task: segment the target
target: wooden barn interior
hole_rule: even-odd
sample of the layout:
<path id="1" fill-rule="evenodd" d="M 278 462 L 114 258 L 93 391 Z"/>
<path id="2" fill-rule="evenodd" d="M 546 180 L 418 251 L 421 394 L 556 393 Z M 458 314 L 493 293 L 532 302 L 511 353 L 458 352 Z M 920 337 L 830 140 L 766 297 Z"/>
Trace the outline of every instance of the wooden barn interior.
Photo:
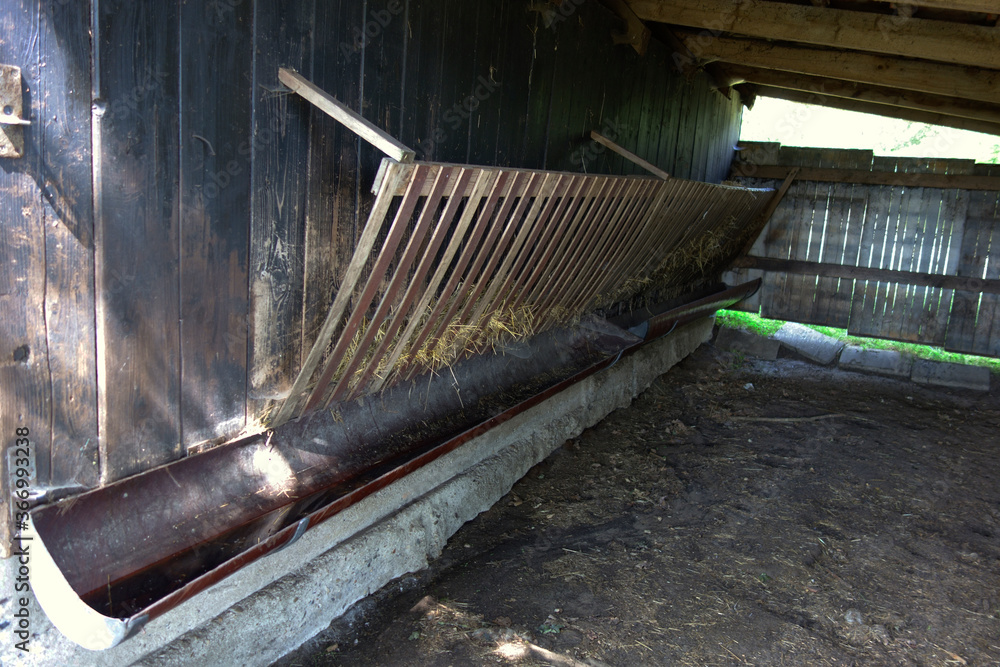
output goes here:
<path id="1" fill-rule="evenodd" d="M 450 439 L 647 340 L 731 305 L 778 319 L 846 328 L 852 334 L 923 343 L 971 354 L 1000 358 L 1000 167 L 962 159 L 885 157 L 863 150 L 740 142 L 741 115 L 761 97 L 772 97 L 1000 135 L 1000 11 L 993 0 L 204 0 L 188 2 L 5 0 L 0 1 L 0 340 L 0 419 L 4 441 L 2 551 L 11 553 L 25 512 L 75 595 L 116 625 L 102 648 L 122 642 L 149 620 L 249 562 L 345 507 L 351 492 L 412 472 Z M 237 462 L 278 445 L 287 448 L 292 485 L 258 503 Z M 467 381 L 466 399 L 503 387 L 511 402 L 477 411 L 439 399 Z M 324 428 L 346 433 L 336 452 L 300 444 Z M 500 381 L 496 358 L 524 359 L 525 375 Z M 190 516 L 200 516 L 193 537 L 173 534 Z M 412 387 L 426 387 L 429 404 L 410 399 Z M 234 506 L 207 516 L 198 508 Z M 431 435 L 416 427 L 434 419 Z"/>

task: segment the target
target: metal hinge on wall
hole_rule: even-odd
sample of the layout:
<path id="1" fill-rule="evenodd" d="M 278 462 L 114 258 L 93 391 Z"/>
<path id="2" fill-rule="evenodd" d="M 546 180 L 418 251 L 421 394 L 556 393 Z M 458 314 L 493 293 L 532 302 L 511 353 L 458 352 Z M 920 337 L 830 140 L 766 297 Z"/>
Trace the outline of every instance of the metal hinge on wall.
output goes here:
<path id="1" fill-rule="evenodd" d="M 24 143 L 23 126 L 30 125 L 30 121 L 22 118 L 22 100 L 21 69 L 15 66 L 7 65 L 0 65 L 0 158 L 19 158 L 24 156 Z"/>

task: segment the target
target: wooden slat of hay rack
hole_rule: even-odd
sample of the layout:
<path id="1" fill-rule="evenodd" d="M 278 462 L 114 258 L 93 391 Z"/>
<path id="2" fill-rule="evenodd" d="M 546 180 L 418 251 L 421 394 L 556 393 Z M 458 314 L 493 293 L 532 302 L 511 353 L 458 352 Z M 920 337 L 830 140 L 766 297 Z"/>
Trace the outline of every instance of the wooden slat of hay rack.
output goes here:
<path id="1" fill-rule="evenodd" d="M 277 424 L 318 408 L 377 391 L 399 380 L 453 363 L 458 358 L 568 322 L 623 295 L 622 285 L 631 285 L 632 294 L 660 268 L 671 253 L 701 234 L 737 236 L 768 202 L 771 193 L 678 180 L 564 173 L 435 163 L 402 164 L 386 158 L 380 171 L 375 203 L 321 331 L 291 391 L 271 424 Z"/>

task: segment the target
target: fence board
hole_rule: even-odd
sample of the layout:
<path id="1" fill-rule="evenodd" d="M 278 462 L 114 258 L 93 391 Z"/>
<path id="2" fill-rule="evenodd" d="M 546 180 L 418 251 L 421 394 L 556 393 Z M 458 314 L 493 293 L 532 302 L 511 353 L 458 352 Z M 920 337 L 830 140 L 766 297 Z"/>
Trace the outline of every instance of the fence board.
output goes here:
<path id="1" fill-rule="evenodd" d="M 861 242 L 861 254 L 859 266 L 882 268 L 887 236 L 898 215 L 898 192 L 896 186 L 879 186 L 872 194 L 865 218 Z M 853 297 L 848 329 L 851 334 L 864 335 L 876 335 L 878 321 L 884 312 L 884 285 L 878 281 L 865 281 L 856 285 Z M 896 162 L 895 158 L 876 157 L 873 162 L 875 170 L 894 171 Z"/>
<path id="2" fill-rule="evenodd" d="M 857 252 L 856 240 L 860 234 L 852 234 L 852 226 L 860 228 L 863 218 L 865 199 L 861 200 L 860 207 L 853 197 L 856 186 L 845 183 L 836 183 L 831 186 L 819 262 L 842 263 L 850 241 L 855 241 L 851 248 L 852 254 Z M 851 298 L 853 294 L 854 281 L 838 278 L 820 277 L 816 279 L 815 292 L 817 298 L 813 301 L 810 313 L 806 318 L 809 322 L 821 322 L 828 325 L 846 329 L 849 323 Z M 830 157 L 831 168 L 864 168 L 872 166 L 873 155 L 871 150 L 843 150 Z M 864 195 L 863 188 L 856 189 Z"/>
<path id="3" fill-rule="evenodd" d="M 737 260 L 724 277 L 729 283 L 761 276 L 764 282 L 756 300 L 747 300 L 741 307 L 771 317 L 847 328 L 850 334 L 941 345 L 955 351 L 1000 356 L 1000 296 L 994 293 L 995 278 L 1000 271 L 1000 193 L 981 188 L 961 189 L 974 178 L 983 183 L 1000 175 L 1000 166 L 976 164 L 973 160 L 879 157 L 860 151 L 786 148 L 776 144 L 750 142 L 741 148 L 741 161 L 733 166 L 733 176 L 755 186 L 776 186 L 776 181 L 753 176 L 764 172 L 769 178 L 794 166 L 809 172 L 862 174 L 855 183 L 842 180 L 796 183 L 752 246 L 746 258 Z M 958 178 L 949 189 L 947 177 Z"/>
<path id="4" fill-rule="evenodd" d="M 992 322 L 996 315 L 997 296 L 960 290 L 955 292 L 945 344 L 946 349 L 961 352 L 999 356 L 998 341 L 990 341 Z M 995 255 L 1000 247 L 992 238 L 996 235 L 1000 211 L 998 207 L 998 192 L 968 192 L 968 206 L 958 260 L 957 273 L 964 276 L 986 277 L 991 245 Z M 993 271 L 998 263 L 992 260 Z"/>

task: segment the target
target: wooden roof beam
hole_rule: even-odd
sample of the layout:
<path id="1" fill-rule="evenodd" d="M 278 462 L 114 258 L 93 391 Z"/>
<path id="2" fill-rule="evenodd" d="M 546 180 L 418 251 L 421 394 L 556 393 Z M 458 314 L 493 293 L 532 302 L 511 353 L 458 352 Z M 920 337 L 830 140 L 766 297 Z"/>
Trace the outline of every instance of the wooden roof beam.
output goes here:
<path id="1" fill-rule="evenodd" d="M 812 76 L 775 70 L 767 70 L 729 64 L 726 71 L 729 75 L 745 82 L 814 93 L 821 98 L 826 96 L 857 100 L 989 122 L 1000 125 L 1000 105 L 971 101 L 919 92 L 869 85 L 829 78 Z"/>
<path id="2" fill-rule="evenodd" d="M 917 91 L 950 97 L 1000 104 L 1000 71 L 902 59 L 855 52 L 846 52 L 808 47 L 780 45 L 764 41 L 711 36 L 688 30 L 674 30 L 678 37 L 695 56 L 706 62 L 721 62 L 853 81 L 873 85 Z"/>
<path id="3" fill-rule="evenodd" d="M 1000 123 L 969 119 L 871 102 L 827 96 L 821 96 L 816 93 L 759 85 L 757 89 L 758 94 L 765 97 L 771 97 L 796 102 L 897 118 L 917 122 L 921 122 L 1000 136 Z"/>
<path id="4" fill-rule="evenodd" d="M 925 7 L 929 8 L 971 12 L 993 15 L 1000 13 L 1000 9 L 995 0 L 875 0 L 884 3 L 890 3 L 898 5 L 908 5 L 916 7 Z"/>
<path id="5" fill-rule="evenodd" d="M 633 11 L 643 20 L 674 24 L 712 31 L 715 35 L 728 32 L 763 38 L 952 63 L 1000 69 L 1000 31 L 988 27 L 866 12 L 770 2 L 759 0 L 627 0 Z"/>

